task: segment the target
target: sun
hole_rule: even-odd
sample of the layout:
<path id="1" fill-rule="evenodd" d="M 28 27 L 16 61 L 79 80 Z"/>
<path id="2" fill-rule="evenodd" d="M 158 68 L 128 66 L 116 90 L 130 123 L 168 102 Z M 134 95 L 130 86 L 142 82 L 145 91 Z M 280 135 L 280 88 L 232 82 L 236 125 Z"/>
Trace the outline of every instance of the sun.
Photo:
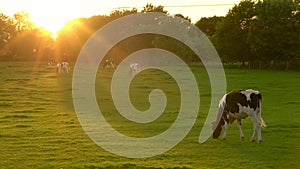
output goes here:
<path id="1" fill-rule="evenodd" d="M 41 27 L 46 30 L 51 32 L 53 38 L 56 38 L 57 34 L 58 31 L 62 29 L 65 24 L 69 21 L 74 19 L 75 18 L 80 16 L 76 15 L 75 11 L 70 10 L 66 11 L 67 10 L 60 8 L 62 7 L 55 6 L 55 4 L 53 4 L 54 6 L 49 5 L 49 8 L 52 10 L 37 10 L 39 9 L 29 11 L 30 18 L 32 22 L 33 22 L 39 27 Z"/>
<path id="2" fill-rule="evenodd" d="M 41 27 L 46 30 L 50 32 L 51 33 L 53 38 L 57 38 L 57 32 L 62 29 L 62 28 L 67 21 L 69 20 L 67 19 L 63 19 L 59 18 L 61 19 L 50 18 L 46 20 L 42 18 L 37 18 L 39 17 L 35 18 L 34 17 L 30 19 L 38 26 Z"/>
<path id="3" fill-rule="evenodd" d="M 61 30 L 66 23 L 76 18 L 83 17 L 89 17 L 93 15 L 94 14 L 101 14 L 104 13 L 99 10 L 99 9 L 93 8 L 93 7 L 97 6 L 101 6 L 103 7 L 109 3 L 104 4 L 105 1 L 100 1 L 103 3 L 99 4 L 97 4 L 87 3 L 90 1 L 70 1 L 66 0 L 56 1 L 47 1 L 33 0 L 32 3 L 28 4 L 27 8 L 29 9 L 28 12 L 32 21 L 38 26 L 43 28 L 51 32 L 54 38 L 56 38 L 57 34 L 58 31 Z M 95 9 L 98 11 L 96 12 L 95 13 Z"/>

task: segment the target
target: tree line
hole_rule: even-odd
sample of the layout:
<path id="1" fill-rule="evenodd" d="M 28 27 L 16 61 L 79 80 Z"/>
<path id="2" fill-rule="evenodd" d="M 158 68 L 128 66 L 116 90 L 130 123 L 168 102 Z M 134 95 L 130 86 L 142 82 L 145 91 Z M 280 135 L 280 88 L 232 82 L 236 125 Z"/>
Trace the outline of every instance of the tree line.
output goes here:
<path id="1" fill-rule="evenodd" d="M 211 36 L 212 41 L 223 60 L 229 62 L 238 62 L 251 64 L 260 67 L 273 67 L 277 65 L 282 68 L 292 66 L 297 69 L 297 61 L 300 69 L 300 64 L 299 60 L 300 56 L 300 0 L 269 0 L 257 1 L 247 0 L 241 2 L 233 7 L 224 18 L 218 18 L 223 21 L 217 23 L 214 32 Z M 209 18 L 213 21 L 217 18 Z"/>
<path id="2" fill-rule="evenodd" d="M 226 16 L 202 17 L 194 24 L 208 36 L 218 52 L 223 62 L 232 65 L 272 68 L 299 68 L 300 48 L 300 0 L 244 0 L 229 10 Z M 58 61 L 75 61 L 82 47 L 91 35 L 97 30 L 106 24 L 114 20 L 123 16 L 140 12 L 135 8 L 128 10 L 117 10 L 113 11 L 108 15 L 96 15 L 89 18 L 77 18 L 66 23 L 62 29 L 58 33 L 56 39 L 53 39 L 50 32 L 37 27 L 31 22 L 28 14 L 24 11 L 16 13 L 12 18 L 0 13 L 0 60 L 35 61 L 47 61 L 51 60 Z M 152 47 L 160 48 L 168 50 L 184 58 L 188 62 L 199 62 L 199 59 L 183 44 L 173 39 L 163 36 L 146 34 L 132 37 L 123 41 L 110 50 L 106 57 L 114 58 L 115 62 L 120 62 L 124 57 L 133 52 L 140 49 Z M 157 12 L 168 13 L 163 6 L 155 6 L 151 4 L 147 4 L 141 12 Z M 191 19 L 180 14 L 176 14 L 175 16 L 182 17 L 191 23 Z"/>

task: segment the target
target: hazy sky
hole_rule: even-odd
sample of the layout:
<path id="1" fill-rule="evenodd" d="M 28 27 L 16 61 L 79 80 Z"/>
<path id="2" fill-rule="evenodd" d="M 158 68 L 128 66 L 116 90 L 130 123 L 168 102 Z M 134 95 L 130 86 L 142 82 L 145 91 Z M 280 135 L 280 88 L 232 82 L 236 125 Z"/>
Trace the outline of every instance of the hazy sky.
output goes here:
<path id="1" fill-rule="evenodd" d="M 160 5 L 165 6 L 165 9 L 171 14 L 175 14 L 179 13 L 185 16 L 189 16 L 192 20 L 194 22 L 205 16 L 224 16 L 234 4 L 238 4 L 241 0 L 0 0 L 0 12 L 11 16 L 15 13 L 24 10 L 28 12 L 32 20 L 38 25 L 53 32 L 55 32 L 61 28 L 66 21 L 79 17 L 88 17 L 99 14 L 108 14 L 112 11 L 118 9 L 122 10 L 125 7 L 130 9 L 133 7 L 140 7 L 139 10 L 148 3 L 151 3 L 156 6 Z"/>

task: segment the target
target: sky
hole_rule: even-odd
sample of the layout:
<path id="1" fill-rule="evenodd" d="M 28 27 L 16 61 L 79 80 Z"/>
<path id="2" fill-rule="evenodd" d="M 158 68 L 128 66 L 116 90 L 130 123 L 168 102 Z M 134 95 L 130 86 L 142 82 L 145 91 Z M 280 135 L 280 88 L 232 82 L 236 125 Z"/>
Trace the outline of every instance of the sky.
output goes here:
<path id="1" fill-rule="evenodd" d="M 17 12 L 24 11 L 28 12 L 32 21 L 36 23 L 39 26 L 51 31 L 53 34 L 63 27 L 64 23 L 78 17 L 89 17 L 95 15 L 101 15 L 108 14 L 112 11 L 116 10 L 129 9 L 136 7 L 140 10 L 148 3 L 151 3 L 155 6 L 162 5 L 171 14 L 178 14 L 178 13 L 191 18 L 193 23 L 197 21 L 202 17 L 217 16 L 223 16 L 227 14 L 228 10 L 234 6 L 234 4 L 238 4 L 241 0 L 0 0 L 0 13 L 10 16 Z"/>

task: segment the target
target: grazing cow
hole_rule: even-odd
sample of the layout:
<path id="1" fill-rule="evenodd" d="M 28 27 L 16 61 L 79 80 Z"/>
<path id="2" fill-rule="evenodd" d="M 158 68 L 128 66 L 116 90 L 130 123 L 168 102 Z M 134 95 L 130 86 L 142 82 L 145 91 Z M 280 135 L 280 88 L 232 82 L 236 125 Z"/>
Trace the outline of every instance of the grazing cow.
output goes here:
<path id="1" fill-rule="evenodd" d="M 69 63 L 67 62 L 61 62 L 62 63 L 58 63 L 56 66 L 56 73 L 59 74 L 64 73 L 64 69 L 66 72 L 67 73 L 69 73 L 70 69 Z"/>
<path id="2" fill-rule="evenodd" d="M 134 75 L 140 71 L 140 65 L 137 63 L 133 63 L 131 64 L 130 65 L 129 74 Z"/>
<path id="3" fill-rule="evenodd" d="M 261 127 L 266 127 L 265 123 L 261 116 L 261 106 L 262 96 L 260 92 L 250 89 L 246 90 L 240 90 L 232 91 L 228 93 L 223 96 L 219 103 L 219 109 L 217 121 L 213 122 L 213 130 L 214 128 L 213 137 L 215 139 L 219 137 L 224 125 L 225 130 L 224 132 L 223 139 L 226 139 L 228 127 L 228 125 L 232 123 L 237 119 L 237 126 L 240 133 L 240 137 L 243 141 L 244 135 L 242 131 L 241 120 L 246 118 L 249 116 L 252 120 L 254 127 L 254 131 L 250 141 L 255 141 L 257 133 L 257 141 L 259 144 L 262 140 L 261 131 Z"/>
<path id="4" fill-rule="evenodd" d="M 113 60 L 109 60 L 107 59 L 104 64 L 103 67 L 106 69 L 114 69 L 115 67 Z"/>
<path id="5" fill-rule="evenodd" d="M 52 61 L 48 62 L 48 66 L 54 66 L 54 62 L 51 60 Z"/>

